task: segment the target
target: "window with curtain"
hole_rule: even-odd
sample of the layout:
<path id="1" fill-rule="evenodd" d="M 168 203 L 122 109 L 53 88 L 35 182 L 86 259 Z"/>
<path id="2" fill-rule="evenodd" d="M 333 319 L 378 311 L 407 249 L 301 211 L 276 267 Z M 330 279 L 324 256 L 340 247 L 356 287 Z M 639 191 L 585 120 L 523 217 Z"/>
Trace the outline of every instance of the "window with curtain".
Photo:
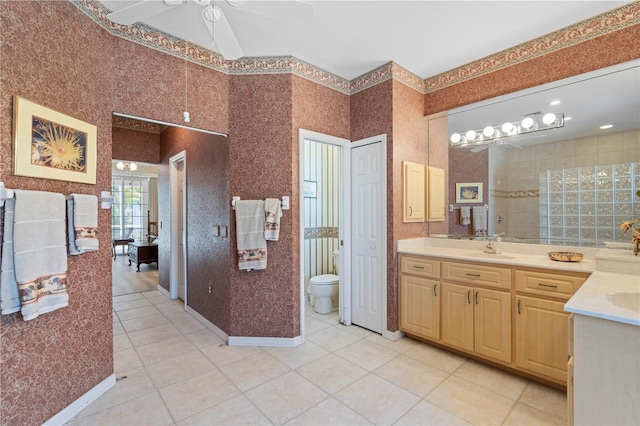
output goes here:
<path id="1" fill-rule="evenodd" d="M 116 201 L 112 206 L 112 238 L 117 239 L 123 239 L 132 238 L 135 240 L 142 240 L 146 238 L 148 218 L 149 202 L 149 179 L 140 177 L 126 177 L 114 176 L 112 179 L 112 194 Z"/>

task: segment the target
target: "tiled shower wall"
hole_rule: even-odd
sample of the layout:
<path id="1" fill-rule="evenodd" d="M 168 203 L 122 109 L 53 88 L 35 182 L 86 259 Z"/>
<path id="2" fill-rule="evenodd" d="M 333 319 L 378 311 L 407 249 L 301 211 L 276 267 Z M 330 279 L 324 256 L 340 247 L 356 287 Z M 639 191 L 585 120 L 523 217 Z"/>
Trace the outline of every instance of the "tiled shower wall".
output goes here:
<path id="1" fill-rule="evenodd" d="M 541 238 L 579 240 L 588 245 L 601 241 L 630 240 L 620 232 L 620 224 L 640 215 L 640 199 L 635 194 L 640 188 L 640 162 L 550 170 L 540 173 L 540 224 Z"/>
<path id="2" fill-rule="evenodd" d="M 333 252 L 339 249 L 338 233 L 339 229 L 339 191 L 340 147 L 309 140 L 304 140 L 304 180 L 316 182 L 316 197 L 304 197 L 304 225 L 305 231 L 304 235 L 305 253 L 304 259 L 305 281 L 305 288 L 307 288 L 310 278 L 317 275 L 332 273 L 334 263 Z"/>
<path id="3" fill-rule="evenodd" d="M 502 154 L 491 153 L 492 187 L 490 205 L 490 214 L 494 228 L 493 233 L 506 232 L 508 236 L 523 238 L 547 238 L 547 234 L 540 228 L 541 221 L 540 210 L 540 173 L 552 170 L 559 170 L 606 165 L 640 162 L 640 129 L 631 131 L 606 134 L 531 146 L 520 149 L 500 147 L 492 147 L 491 150 L 501 150 Z M 496 224 L 497 216 L 502 216 L 503 220 L 502 224 Z M 567 193 L 572 191 L 568 186 Z M 494 184 L 500 180 L 500 185 Z"/>

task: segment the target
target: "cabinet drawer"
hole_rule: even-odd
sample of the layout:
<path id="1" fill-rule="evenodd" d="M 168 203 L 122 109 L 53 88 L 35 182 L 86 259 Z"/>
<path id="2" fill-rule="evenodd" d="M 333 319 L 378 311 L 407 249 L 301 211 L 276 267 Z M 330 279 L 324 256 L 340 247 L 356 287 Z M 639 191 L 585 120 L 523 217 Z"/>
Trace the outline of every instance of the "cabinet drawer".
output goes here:
<path id="1" fill-rule="evenodd" d="M 440 278 L 440 262 L 436 260 L 418 257 L 400 256 L 400 267 L 401 273 L 404 273 L 416 275 L 433 278 Z"/>
<path id="2" fill-rule="evenodd" d="M 567 275 L 524 270 L 517 270 L 515 275 L 516 285 L 516 290 L 520 292 L 524 292 L 560 298 L 567 301 L 584 282 L 588 276 L 586 275 Z"/>
<path id="3" fill-rule="evenodd" d="M 471 283 L 475 285 L 481 285 L 505 289 L 511 289 L 511 270 L 507 268 L 503 268 L 491 266 L 473 264 L 450 262 L 443 262 L 443 279 L 459 281 L 466 283 Z"/>

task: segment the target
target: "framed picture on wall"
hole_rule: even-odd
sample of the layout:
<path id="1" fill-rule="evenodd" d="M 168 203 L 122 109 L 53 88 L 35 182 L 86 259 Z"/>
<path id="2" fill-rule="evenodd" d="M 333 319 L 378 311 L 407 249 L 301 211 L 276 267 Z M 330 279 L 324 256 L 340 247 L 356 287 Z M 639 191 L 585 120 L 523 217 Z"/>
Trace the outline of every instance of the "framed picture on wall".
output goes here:
<path id="1" fill-rule="evenodd" d="M 483 183 L 479 182 L 477 183 L 456 183 L 456 203 L 483 203 Z"/>
<path id="2" fill-rule="evenodd" d="M 96 126 L 40 105 L 18 96 L 14 96 L 14 175 L 92 184 L 96 183 L 97 130 Z"/>
<path id="3" fill-rule="evenodd" d="M 317 182 L 315 181 L 310 181 L 304 180 L 303 194 L 305 198 L 316 198 L 317 196 Z"/>

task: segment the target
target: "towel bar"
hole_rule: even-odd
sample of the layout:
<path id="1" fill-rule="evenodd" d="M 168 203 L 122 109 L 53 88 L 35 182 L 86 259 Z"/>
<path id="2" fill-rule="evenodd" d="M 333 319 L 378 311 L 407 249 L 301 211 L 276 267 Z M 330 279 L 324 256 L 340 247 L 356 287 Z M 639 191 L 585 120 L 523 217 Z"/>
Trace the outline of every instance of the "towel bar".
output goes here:
<path id="1" fill-rule="evenodd" d="M 283 196 L 281 200 L 282 206 L 281 205 L 282 210 L 289 210 L 290 208 L 290 200 L 289 196 Z M 235 208 L 236 202 L 241 200 L 242 199 L 238 196 L 233 196 L 231 202 L 232 207 L 235 211 Z"/>
<path id="2" fill-rule="evenodd" d="M 4 206 L 4 201 L 10 199 L 12 199 L 14 195 L 13 190 L 5 188 L 4 182 L 0 182 L 0 206 Z"/>
<path id="3" fill-rule="evenodd" d="M 115 198 L 110 193 L 106 191 L 102 191 L 99 200 L 102 209 L 110 209 L 111 205 L 115 203 Z M 0 182 L 0 207 L 4 205 L 4 201 L 14 198 L 14 191 L 6 188 L 3 182 Z M 69 200 L 71 196 L 66 196 L 66 199 Z"/>
<path id="4" fill-rule="evenodd" d="M 450 204 L 449 207 L 449 211 L 453 212 L 452 211 L 461 209 L 462 206 L 455 206 L 452 204 Z M 487 204 L 482 205 L 488 209 L 488 204 Z M 475 206 L 468 206 L 472 208 Z"/>

